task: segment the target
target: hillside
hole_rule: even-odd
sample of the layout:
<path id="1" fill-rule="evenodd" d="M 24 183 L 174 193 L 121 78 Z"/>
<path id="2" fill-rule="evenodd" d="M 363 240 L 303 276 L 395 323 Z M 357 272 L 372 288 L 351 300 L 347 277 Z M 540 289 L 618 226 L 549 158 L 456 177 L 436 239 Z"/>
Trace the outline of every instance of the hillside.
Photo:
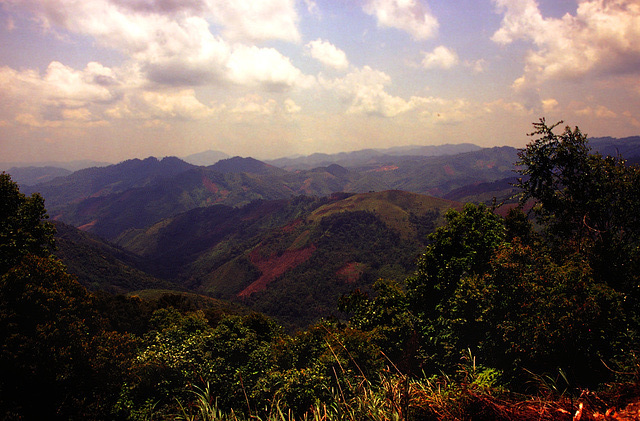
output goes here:
<path id="1" fill-rule="evenodd" d="M 367 289 L 380 277 L 399 279 L 409 274 L 429 232 L 433 231 L 447 208 L 462 206 L 456 202 L 400 191 L 354 194 L 342 194 L 323 198 L 297 197 L 285 200 L 259 201 L 237 208 L 219 205 L 191 210 L 161 221 L 146 229 L 131 231 L 118 238 L 118 245 L 146 260 L 150 272 L 156 276 L 172 280 L 186 288 L 226 299 L 239 300 L 255 309 L 276 317 L 290 325 L 300 326 L 335 312 L 338 297 L 355 288 Z"/>
<path id="2" fill-rule="evenodd" d="M 67 267 L 69 272 L 77 276 L 80 283 L 91 290 L 101 290 L 113 293 L 123 293 L 140 289 L 163 288 L 176 288 L 170 282 L 153 277 L 142 270 L 143 263 L 141 258 L 105 242 L 98 237 L 81 231 L 64 223 L 56 222 L 56 256 L 62 260 Z"/>

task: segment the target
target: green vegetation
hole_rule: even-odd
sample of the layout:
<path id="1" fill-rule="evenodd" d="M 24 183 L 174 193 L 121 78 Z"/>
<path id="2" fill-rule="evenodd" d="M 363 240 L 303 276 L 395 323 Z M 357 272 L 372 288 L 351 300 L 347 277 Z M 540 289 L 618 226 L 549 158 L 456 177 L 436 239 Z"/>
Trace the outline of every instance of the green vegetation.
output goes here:
<path id="1" fill-rule="evenodd" d="M 535 125 L 534 140 L 519 154 L 521 205 L 534 203 L 530 216 L 515 208 L 504 218 L 485 205 L 470 204 L 447 210 L 438 229 L 439 212 L 420 212 L 410 197 L 396 192 L 385 193 L 397 206 L 378 211 L 361 196 L 349 196 L 333 207 L 329 199 L 296 198 L 294 207 L 275 202 L 257 202 L 245 208 L 212 207 L 177 217 L 141 235 L 155 236 L 157 242 L 176 240 L 174 253 L 157 256 L 173 264 L 187 262 L 205 272 L 209 263 L 230 256 L 227 274 L 246 272 L 237 288 L 264 281 L 267 289 L 245 301 L 274 306 L 292 326 L 295 316 L 309 323 L 308 313 L 328 307 L 336 292 L 343 293 L 336 316 L 313 322 L 292 333 L 265 315 L 202 296 L 151 291 L 129 296 L 91 293 L 53 256 L 53 226 L 47 222 L 43 201 L 37 194 L 26 198 L 6 173 L 0 179 L 0 373 L 0 415 L 1 419 L 244 420 L 510 420 L 605 419 L 605 411 L 640 399 L 640 373 L 636 355 L 640 298 L 639 259 L 640 167 L 628 165 L 622 158 L 590 154 L 586 137 L 576 128 L 557 134 L 542 120 Z M 431 232 L 412 276 L 402 276 L 413 256 L 406 240 L 426 231 Z M 311 277 L 312 282 L 303 285 L 267 264 L 291 265 L 290 272 Z M 244 223 L 235 246 L 223 233 L 231 228 L 224 223 Z M 270 241 L 254 235 L 266 227 L 272 228 Z M 279 220 L 265 208 L 285 209 Z M 189 225 L 200 214 L 209 224 Z M 251 267 L 262 268 L 256 280 L 251 277 Z M 190 245 L 190 235 L 201 240 Z M 212 251 L 210 244 L 224 245 Z"/>

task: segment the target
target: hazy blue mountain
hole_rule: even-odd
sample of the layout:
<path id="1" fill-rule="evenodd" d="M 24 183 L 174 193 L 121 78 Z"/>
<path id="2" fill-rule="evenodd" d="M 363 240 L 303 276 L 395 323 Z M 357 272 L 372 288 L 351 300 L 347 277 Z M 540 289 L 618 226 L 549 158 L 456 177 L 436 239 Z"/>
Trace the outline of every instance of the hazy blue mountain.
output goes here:
<path id="1" fill-rule="evenodd" d="M 32 167 L 12 167 L 6 172 L 10 174 L 12 179 L 21 186 L 25 186 L 37 184 L 50 181 L 57 177 L 65 177 L 73 172 L 65 168 L 53 167 Z"/>
<path id="2" fill-rule="evenodd" d="M 592 149 L 599 152 L 603 155 L 608 155 L 615 156 L 622 155 L 625 159 L 630 160 L 640 157 L 640 136 L 631 136 L 633 137 L 619 138 L 606 137 L 594 138 L 589 138 L 589 144 Z"/>
<path id="3" fill-rule="evenodd" d="M 275 166 L 288 169 L 309 169 L 315 167 L 336 164 L 346 167 L 360 166 L 364 165 L 377 164 L 401 157 L 417 157 L 451 155 L 479 150 L 483 148 L 476 145 L 465 143 L 463 144 L 449 144 L 433 146 L 434 145 L 418 146 L 418 145 L 395 147 L 383 149 L 367 149 L 350 152 L 346 152 L 331 154 L 316 153 L 308 156 L 288 157 L 265 161 Z"/>
<path id="4" fill-rule="evenodd" d="M 51 167 L 62 168 L 71 171 L 77 171 L 85 168 L 96 167 L 103 167 L 113 164 L 107 162 L 88 160 L 75 160 L 71 161 L 54 161 L 32 162 L 0 162 L 0 170 L 6 171 L 11 168 L 34 167 Z"/>
<path id="5" fill-rule="evenodd" d="M 182 158 L 186 162 L 194 165 L 203 166 L 210 166 L 223 159 L 226 159 L 230 157 L 229 155 L 223 152 L 211 150 L 207 150 L 199 153 L 192 154 Z"/>

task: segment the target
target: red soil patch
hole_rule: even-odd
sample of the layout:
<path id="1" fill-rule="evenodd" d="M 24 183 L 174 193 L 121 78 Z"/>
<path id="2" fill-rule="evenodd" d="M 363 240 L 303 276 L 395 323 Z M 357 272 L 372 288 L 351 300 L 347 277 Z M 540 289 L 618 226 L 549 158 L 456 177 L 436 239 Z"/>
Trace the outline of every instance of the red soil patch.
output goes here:
<path id="1" fill-rule="evenodd" d="M 398 169 L 400 167 L 393 165 L 387 165 L 389 166 L 383 166 L 369 171 L 372 172 L 380 172 L 393 171 Z"/>
<path id="2" fill-rule="evenodd" d="M 456 175 L 455 174 L 455 172 L 453 168 L 449 165 L 445 165 L 444 168 L 445 173 L 450 176 Z"/>
<path id="3" fill-rule="evenodd" d="M 297 218 L 299 219 L 296 219 L 287 225 L 282 228 L 282 231 L 285 232 L 290 232 L 302 224 L 303 220 L 302 218 Z"/>
<path id="4" fill-rule="evenodd" d="M 78 229 L 82 231 L 87 231 L 97 223 L 97 219 L 94 220 L 86 224 L 79 226 Z"/>
<path id="5" fill-rule="evenodd" d="M 250 258 L 251 262 L 258 267 L 262 274 L 259 278 L 238 294 L 238 297 L 246 297 L 254 293 L 266 289 L 267 285 L 273 281 L 288 270 L 292 269 L 308 260 L 316 249 L 316 245 L 312 245 L 304 249 L 294 250 L 288 250 L 280 255 L 275 255 L 265 258 L 259 257 L 259 250 L 255 250 L 251 253 Z"/>
<path id="6" fill-rule="evenodd" d="M 205 188 L 210 192 L 214 194 L 216 194 L 220 191 L 219 187 L 205 176 L 202 177 L 202 182 Z"/>
<path id="7" fill-rule="evenodd" d="M 349 262 L 344 266 L 337 271 L 336 274 L 343 279 L 348 283 L 355 283 L 361 276 L 364 270 L 364 264 L 356 262 Z"/>

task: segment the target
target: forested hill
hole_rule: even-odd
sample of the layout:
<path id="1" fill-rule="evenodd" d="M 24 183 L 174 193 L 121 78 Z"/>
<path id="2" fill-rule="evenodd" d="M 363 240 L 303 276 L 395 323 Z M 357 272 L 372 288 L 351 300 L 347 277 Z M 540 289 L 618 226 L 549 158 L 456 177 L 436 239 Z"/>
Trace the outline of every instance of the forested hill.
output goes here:
<path id="1" fill-rule="evenodd" d="M 368 291 L 374 282 L 381 277 L 403 278 L 409 275 L 429 233 L 439 225 L 446 210 L 462 208 L 460 203 L 401 191 L 357 194 L 338 194 L 328 197 L 299 197 L 271 201 L 259 200 L 240 207 L 217 205 L 193 209 L 160 221 L 144 229 L 129 230 L 119 237 L 116 245 L 111 245 L 94 236 L 63 224 L 59 224 L 59 256 L 88 288 L 122 292 L 153 288 L 173 288 L 177 290 L 198 292 L 219 298 L 238 301 L 277 318 L 290 326 L 304 326 L 321 317 L 336 314 L 338 298 L 356 287 Z"/>

